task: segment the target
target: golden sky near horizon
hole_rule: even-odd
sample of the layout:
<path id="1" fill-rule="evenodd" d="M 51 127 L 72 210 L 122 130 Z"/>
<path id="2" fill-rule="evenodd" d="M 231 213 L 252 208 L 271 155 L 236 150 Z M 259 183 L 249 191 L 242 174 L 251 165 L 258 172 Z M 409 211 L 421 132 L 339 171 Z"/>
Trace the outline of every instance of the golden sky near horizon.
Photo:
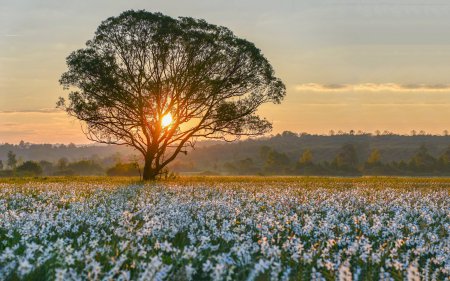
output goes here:
<path id="1" fill-rule="evenodd" d="M 64 1 L 58 0 L 24 1 L 2 0 L 0 8 L 0 142 L 16 143 L 22 140 L 39 143 L 89 143 L 82 133 L 79 122 L 54 109 L 58 97 L 67 95 L 58 82 L 60 75 L 66 70 L 65 59 L 72 51 L 83 47 L 85 42 L 90 39 L 101 21 L 129 9 L 144 9 L 154 12 L 158 11 L 173 17 L 186 16 L 204 19 L 211 23 L 228 27 L 237 35 L 254 43 L 271 62 L 277 75 L 287 86 L 287 98 L 279 105 L 266 104 L 259 112 L 274 124 L 273 134 L 287 130 L 298 132 L 327 133 L 331 130 L 361 130 L 371 132 L 377 130 L 407 133 L 414 129 L 438 134 L 450 127 L 450 2 L 442 0 L 421 1 L 417 0 L 371 0 L 347 1 L 343 0 L 265 1 L 209 1 L 205 0 L 185 1 L 118 1 L 96 0 Z"/>

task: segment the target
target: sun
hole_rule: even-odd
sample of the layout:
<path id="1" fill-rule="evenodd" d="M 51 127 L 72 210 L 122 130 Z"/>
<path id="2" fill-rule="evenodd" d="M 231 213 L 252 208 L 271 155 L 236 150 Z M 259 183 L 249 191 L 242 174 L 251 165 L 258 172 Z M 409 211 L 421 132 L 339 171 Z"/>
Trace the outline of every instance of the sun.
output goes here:
<path id="1" fill-rule="evenodd" d="M 161 123 L 162 127 L 166 127 L 168 126 L 172 123 L 173 119 L 171 113 L 167 113 L 169 114 L 164 115 L 161 121 Z"/>

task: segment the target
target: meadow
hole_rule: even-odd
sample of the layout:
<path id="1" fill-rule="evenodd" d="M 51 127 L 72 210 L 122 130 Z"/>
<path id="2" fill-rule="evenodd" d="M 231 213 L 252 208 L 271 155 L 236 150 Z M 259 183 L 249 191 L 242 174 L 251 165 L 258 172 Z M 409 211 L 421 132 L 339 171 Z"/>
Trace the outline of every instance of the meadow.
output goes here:
<path id="1" fill-rule="evenodd" d="M 111 179 L 102 177 L 58 178 L 40 178 L 4 179 L 0 181 L 0 280 L 303 280 L 450 280 L 450 179 L 438 178 L 389 178 L 249 177 L 188 177 L 143 184 L 134 179 L 124 178 Z"/>

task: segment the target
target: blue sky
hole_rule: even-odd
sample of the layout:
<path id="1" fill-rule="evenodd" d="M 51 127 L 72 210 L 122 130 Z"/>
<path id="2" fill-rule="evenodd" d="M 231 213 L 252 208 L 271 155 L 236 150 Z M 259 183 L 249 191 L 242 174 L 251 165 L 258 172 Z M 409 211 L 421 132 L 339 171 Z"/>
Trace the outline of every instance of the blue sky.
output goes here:
<path id="1" fill-rule="evenodd" d="M 437 133 L 450 128 L 450 1 L 367 0 L 341 1 L 336 0 L 292 1 L 109 1 L 2 0 L 0 11 L 0 142 L 17 142 L 22 139 L 35 142 L 65 142 L 86 143 L 78 122 L 53 109 L 57 98 L 68 94 L 58 84 L 59 76 L 66 70 L 65 59 L 70 52 L 84 46 L 102 20 L 128 9 L 143 9 L 160 12 L 174 17 L 187 16 L 204 19 L 211 23 L 228 27 L 239 36 L 255 43 L 271 62 L 277 74 L 287 85 L 288 93 L 282 105 L 264 105 L 260 113 L 274 123 L 274 133 L 286 130 L 301 132 L 326 133 L 330 130 L 363 130 L 372 132 L 377 129 L 406 133 L 414 129 Z"/>

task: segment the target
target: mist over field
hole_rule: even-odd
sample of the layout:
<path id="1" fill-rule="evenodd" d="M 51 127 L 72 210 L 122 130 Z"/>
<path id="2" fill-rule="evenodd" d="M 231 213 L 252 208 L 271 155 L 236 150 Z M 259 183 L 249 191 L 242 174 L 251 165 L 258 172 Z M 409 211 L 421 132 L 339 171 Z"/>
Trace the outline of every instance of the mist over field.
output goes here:
<path id="1" fill-rule="evenodd" d="M 199 141 L 194 149 L 189 149 L 186 155 L 182 155 L 169 166 L 169 171 L 177 174 L 234 175 L 398 175 L 450 175 L 450 169 L 448 165 L 450 136 L 419 135 L 411 136 L 388 134 L 376 136 L 367 134 L 357 135 L 346 133 L 331 136 L 311 135 L 304 133 L 285 132 L 274 136 L 245 140 L 234 143 L 226 143 L 218 141 Z M 70 145 L 33 144 L 22 142 L 17 145 L 7 144 L 0 145 L 0 160 L 6 164 L 8 151 L 12 151 L 21 162 L 29 161 L 40 162 L 44 169 L 43 175 L 104 175 L 117 164 L 129 165 L 135 163 L 143 165 L 135 151 L 127 147 L 98 145 Z M 340 163 L 341 168 L 336 161 L 342 154 L 345 147 L 350 145 L 354 151 L 346 151 L 354 156 L 353 163 Z M 139 167 L 129 167 L 120 175 L 139 176 Z M 60 167 L 64 163 L 70 167 Z M 342 167 L 347 164 L 351 167 Z M 421 152 L 421 148 L 426 150 Z"/>

